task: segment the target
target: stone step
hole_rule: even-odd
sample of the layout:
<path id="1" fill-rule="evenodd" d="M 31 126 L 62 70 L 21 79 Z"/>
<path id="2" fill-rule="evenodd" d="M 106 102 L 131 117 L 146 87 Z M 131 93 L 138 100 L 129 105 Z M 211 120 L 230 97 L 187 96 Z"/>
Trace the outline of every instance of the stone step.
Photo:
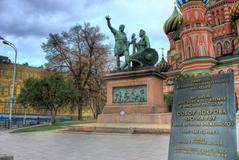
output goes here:
<path id="1" fill-rule="evenodd" d="M 106 133 L 118 133 L 137 134 L 169 134 L 171 130 L 170 125 L 146 124 L 131 124 L 123 123 L 119 124 L 109 123 L 98 123 L 96 124 L 90 124 L 76 125 L 70 126 L 63 132 L 87 132 Z"/>
<path id="2" fill-rule="evenodd" d="M 129 114 L 127 113 L 123 116 L 122 116 L 118 113 L 119 114 L 116 113 L 112 114 L 102 114 L 98 116 L 97 122 L 102 123 L 140 123 L 157 124 L 170 124 L 171 122 L 171 113 L 160 113 L 154 114 L 150 113 L 146 114 Z"/>

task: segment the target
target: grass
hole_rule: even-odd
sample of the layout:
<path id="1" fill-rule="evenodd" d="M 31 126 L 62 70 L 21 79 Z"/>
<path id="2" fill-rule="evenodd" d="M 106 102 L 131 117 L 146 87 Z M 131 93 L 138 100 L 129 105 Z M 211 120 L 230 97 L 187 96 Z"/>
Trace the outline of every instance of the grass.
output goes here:
<path id="1" fill-rule="evenodd" d="M 18 129 L 11 132 L 11 133 L 15 133 L 32 132 L 36 132 L 49 131 L 54 130 L 63 129 L 71 125 L 83 124 L 90 123 L 96 123 L 96 120 L 89 120 L 87 121 L 81 121 L 65 122 L 61 122 L 53 124 L 52 125 L 48 124 L 41 125 L 25 128 Z"/>

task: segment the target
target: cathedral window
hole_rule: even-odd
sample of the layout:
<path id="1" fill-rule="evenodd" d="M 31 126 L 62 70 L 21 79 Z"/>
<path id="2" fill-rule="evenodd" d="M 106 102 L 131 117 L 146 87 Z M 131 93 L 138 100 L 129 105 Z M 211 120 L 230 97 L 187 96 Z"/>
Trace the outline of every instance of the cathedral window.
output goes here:
<path id="1" fill-rule="evenodd" d="M 177 58 L 176 63 L 176 69 L 180 68 L 179 67 L 179 60 Z"/>
<path id="2" fill-rule="evenodd" d="M 230 54 L 232 51 L 232 46 L 230 42 L 229 41 L 225 41 L 224 44 L 224 54 Z"/>
<path id="3" fill-rule="evenodd" d="M 222 70 L 221 69 L 218 73 L 220 74 L 218 75 L 222 75 L 226 73 Z"/>
<path id="4" fill-rule="evenodd" d="M 220 15 L 219 17 L 218 15 L 216 18 L 216 25 L 218 25 L 222 24 L 221 19 Z"/>
<path id="5" fill-rule="evenodd" d="M 185 31 L 186 30 L 190 28 L 190 25 L 186 25 L 185 27 Z"/>
<path id="6" fill-rule="evenodd" d="M 201 27 L 201 23 L 196 23 L 196 27 Z"/>
<path id="7" fill-rule="evenodd" d="M 218 56 L 221 56 L 223 52 L 223 48 L 221 44 L 219 42 L 217 45 L 217 50 Z"/>
<path id="8" fill-rule="evenodd" d="M 192 56 L 191 51 L 191 47 L 189 45 L 187 48 L 187 52 L 189 56 L 190 59 Z"/>
<path id="9" fill-rule="evenodd" d="M 227 71 L 227 72 L 232 73 L 235 71 L 231 68 L 230 67 Z"/>

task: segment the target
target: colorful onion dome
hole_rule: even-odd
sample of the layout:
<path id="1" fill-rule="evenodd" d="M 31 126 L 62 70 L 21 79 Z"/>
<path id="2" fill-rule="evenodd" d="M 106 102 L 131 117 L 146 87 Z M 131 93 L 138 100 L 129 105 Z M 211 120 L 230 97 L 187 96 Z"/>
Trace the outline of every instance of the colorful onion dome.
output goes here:
<path id="1" fill-rule="evenodd" d="M 163 72 L 167 72 L 170 68 L 171 67 L 169 63 L 168 64 L 164 58 L 163 47 L 162 49 L 162 58 L 160 62 L 159 61 L 159 65 L 158 63 L 156 67 L 158 71 Z"/>
<path id="2" fill-rule="evenodd" d="M 174 11 L 168 20 L 165 22 L 164 27 L 164 32 L 167 34 L 171 32 L 173 32 L 177 30 L 182 23 L 183 21 L 183 17 L 181 13 L 179 13 L 179 12 L 176 6 L 175 5 Z"/>
<path id="3" fill-rule="evenodd" d="M 230 12 L 231 14 L 232 19 L 235 20 L 239 19 L 239 1 L 237 1 L 233 6 Z"/>
<path id="4" fill-rule="evenodd" d="M 181 6 L 191 1 L 201 1 L 199 0 L 176 0 L 178 6 L 181 7 L 183 7 Z M 207 4 L 209 1 L 210 0 L 200 0 L 204 3 Z"/>

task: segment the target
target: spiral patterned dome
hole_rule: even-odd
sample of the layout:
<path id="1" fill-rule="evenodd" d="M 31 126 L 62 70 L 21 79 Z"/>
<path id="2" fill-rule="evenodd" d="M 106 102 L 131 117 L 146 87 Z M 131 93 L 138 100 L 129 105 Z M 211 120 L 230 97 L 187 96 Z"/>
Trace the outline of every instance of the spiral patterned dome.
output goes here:
<path id="1" fill-rule="evenodd" d="M 164 27 L 164 32 L 167 34 L 171 32 L 172 32 L 176 31 L 181 24 L 182 24 L 183 20 L 183 16 L 179 12 L 176 6 L 175 6 L 173 14 L 171 15 L 169 19 L 165 22 Z"/>
<path id="2" fill-rule="evenodd" d="M 233 6 L 230 12 L 231 14 L 232 19 L 235 20 L 239 19 L 239 1 L 237 1 Z"/>
<path id="3" fill-rule="evenodd" d="M 167 72 L 170 68 L 171 66 L 166 62 L 164 58 L 162 58 L 162 59 L 158 65 L 156 67 L 159 72 Z"/>
<path id="4" fill-rule="evenodd" d="M 161 61 L 157 64 L 156 69 L 160 72 L 167 72 L 171 67 L 171 65 L 167 62 L 166 61 L 164 58 L 164 50 L 162 47 L 162 57 Z"/>
<path id="5" fill-rule="evenodd" d="M 176 0 L 178 6 L 180 7 L 185 4 L 189 2 L 190 1 L 201 1 L 199 0 Z M 204 3 L 207 4 L 209 1 L 210 0 L 200 0 Z"/>

